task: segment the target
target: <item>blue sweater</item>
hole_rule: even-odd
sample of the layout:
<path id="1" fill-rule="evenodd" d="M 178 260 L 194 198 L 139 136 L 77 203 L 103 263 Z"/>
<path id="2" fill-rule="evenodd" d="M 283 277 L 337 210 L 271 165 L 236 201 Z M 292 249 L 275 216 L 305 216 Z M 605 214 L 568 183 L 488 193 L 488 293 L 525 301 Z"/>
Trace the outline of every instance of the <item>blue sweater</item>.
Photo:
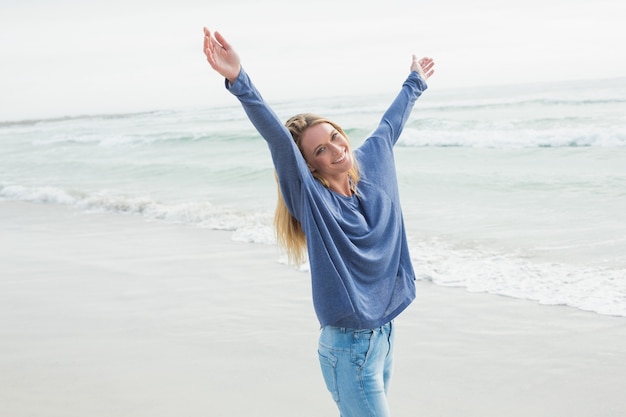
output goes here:
<path id="1" fill-rule="evenodd" d="M 417 72 L 412 72 L 405 81 L 400 92 L 384 115 L 376 130 L 354 153 L 359 165 L 361 178 L 355 195 L 347 197 L 329 190 L 313 177 L 290 133 L 257 91 L 246 72 L 242 69 L 233 85 L 226 81 L 226 86 L 239 100 L 252 123 L 268 144 L 277 173 L 281 191 L 288 209 L 301 224 L 306 236 L 311 275 L 314 308 L 321 326 L 331 325 L 359 329 L 376 328 L 392 320 L 410 304 L 415 297 L 415 276 L 409 253 L 399 196 L 393 149 L 416 100 L 427 87 Z"/>

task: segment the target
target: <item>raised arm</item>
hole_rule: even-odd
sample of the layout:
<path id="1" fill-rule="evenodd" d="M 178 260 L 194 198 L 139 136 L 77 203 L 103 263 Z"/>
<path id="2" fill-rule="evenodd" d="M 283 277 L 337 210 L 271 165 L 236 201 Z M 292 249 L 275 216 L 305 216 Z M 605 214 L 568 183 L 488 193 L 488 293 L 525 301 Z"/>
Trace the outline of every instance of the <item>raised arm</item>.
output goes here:
<path id="1" fill-rule="evenodd" d="M 310 176 L 308 168 L 290 133 L 274 112 L 265 101 L 253 84 L 246 72 L 242 67 L 239 56 L 231 45 L 217 32 L 212 33 L 204 27 L 204 52 L 208 61 L 212 68 L 227 80 L 226 86 L 231 93 L 237 97 L 252 124 L 268 144 L 275 168 L 277 172 L 285 200 L 290 209 L 294 207 L 294 201 L 298 201 L 298 196 L 301 189 L 298 185 L 304 176 Z"/>
<path id="2" fill-rule="evenodd" d="M 242 105 L 249 119 L 268 144 L 273 157 L 275 166 L 280 175 L 285 169 L 289 171 L 294 169 L 294 162 L 300 155 L 288 130 L 262 97 L 251 81 L 247 73 L 242 67 L 239 56 L 234 49 L 219 32 L 214 32 L 212 37 L 210 30 L 204 27 L 204 52 L 208 61 L 212 68 L 227 80 L 226 86 L 231 93 L 236 96 Z"/>
<path id="3" fill-rule="evenodd" d="M 434 74 L 434 59 L 425 57 L 418 60 L 416 55 L 412 55 L 411 73 L 404 83 L 400 92 L 386 111 L 372 136 L 388 140 L 393 146 L 396 143 L 412 110 L 414 104 L 417 99 L 427 87 L 426 80 Z"/>

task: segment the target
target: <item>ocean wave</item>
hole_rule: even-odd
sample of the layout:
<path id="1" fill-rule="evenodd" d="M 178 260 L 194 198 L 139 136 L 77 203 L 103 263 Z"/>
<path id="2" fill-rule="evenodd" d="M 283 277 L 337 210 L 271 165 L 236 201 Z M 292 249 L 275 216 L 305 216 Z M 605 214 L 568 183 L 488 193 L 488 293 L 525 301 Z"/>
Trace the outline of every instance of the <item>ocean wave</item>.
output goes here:
<path id="1" fill-rule="evenodd" d="M 398 146 L 413 147 L 466 147 L 499 148 L 582 147 L 626 147 L 626 130 L 615 127 L 596 127 L 592 126 L 584 127 L 556 127 L 548 129 L 516 128 L 509 126 L 490 126 L 462 124 L 451 123 L 446 127 L 426 123 L 422 126 L 407 127 L 398 142 Z"/>
<path id="2" fill-rule="evenodd" d="M 0 122 L 0 135 L 8 137 L 23 137 L 36 146 L 64 145 L 65 144 L 92 145 L 108 147 L 158 144 L 163 142 L 180 143 L 223 140 L 232 141 L 243 139 L 248 140 L 251 136 L 258 137 L 251 124 L 245 120 L 245 115 L 240 108 L 224 107 L 193 111 L 158 111 L 123 114 L 74 116 L 51 119 Z"/>
<path id="3" fill-rule="evenodd" d="M 183 144 L 187 142 L 196 142 L 213 138 L 203 133 L 189 134 L 178 132 L 170 134 L 156 133 L 135 134 L 97 131 L 83 133 L 69 132 L 56 133 L 44 138 L 32 140 L 32 144 L 36 146 L 65 145 L 69 144 L 86 145 L 94 145 L 104 147 L 121 147 L 141 145 L 149 145 L 166 142 L 179 142 Z"/>
<path id="4" fill-rule="evenodd" d="M 536 301 L 543 305 L 561 305 L 605 315 L 626 317 L 626 270 L 594 266 L 578 266 L 555 263 L 543 263 L 532 261 L 523 255 L 499 253 L 481 248 L 454 248 L 443 242 L 436 240 L 420 242 L 413 242 L 410 247 L 414 256 L 413 262 L 419 278 L 430 281 L 441 286 L 462 287 L 471 292 L 487 293 Z"/>
<path id="5" fill-rule="evenodd" d="M 594 266 L 579 266 L 554 263 L 541 263 L 521 254 L 496 252 L 479 247 L 462 248 L 454 247 L 449 243 L 435 239 L 416 241 L 410 238 L 410 244 L 413 262 L 418 279 L 427 280 L 441 286 L 463 287 L 469 291 L 494 294 L 535 301 L 545 305 L 564 305 L 600 314 L 626 317 L 626 271 L 622 269 Z M 162 203 L 148 197 L 131 197 L 103 192 L 87 193 L 65 190 L 54 187 L 26 187 L 18 185 L 0 185 L 0 200 L 14 200 L 45 204 L 57 204 L 69 206 L 81 211 L 137 215 L 149 221 L 161 221 L 186 224 L 196 227 L 233 232 L 232 240 L 262 244 L 276 244 L 271 213 L 245 212 L 216 206 L 208 202 Z M 300 270 L 309 272 L 309 265 L 303 265 Z M 281 262 L 286 263 L 286 259 L 282 258 Z"/>
<path id="6" fill-rule="evenodd" d="M 100 114 L 67 116 L 50 118 L 17 120 L 11 121 L 0 121 L 0 128 L 7 127 L 21 127 L 60 123 L 86 121 L 107 120 L 124 119 L 135 118 L 139 116 L 146 116 L 151 117 L 165 113 L 162 111 L 143 111 L 145 112 L 122 113 Z"/>
<path id="7" fill-rule="evenodd" d="M 14 200 L 45 204 L 56 204 L 70 206 L 80 210 L 124 214 L 138 215 L 148 220 L 155 220 L 192 225 L 198 227 L 216 230 L 234 231 L 233 239 L 252 243 L 271 244 L 275 243 L 275 236 L 271 226 L 272 214 L 268 213 L 238 211 L 214 205 L 208 202 L 197 202 L 165 203 L 156 201 L 149 197 L 132 197 L 102 192 L 92 194 L 74 191 L 69 191 L 54 187 L 26 187 L 18 185 L 0 185 L 0 200 Z"/>
<path id="8" fill-rule="evenodd" d="M 575 98 L 531 98 L 527 99 L 509 98 L 496 98 L 492 99 L 479 99 L 452 101 L 443 103 L 430 102 L 422 106 L 424 110 L 442 113 L 464 111 L 491 110 L 509 109 L 517 107 L 521 109 L 534 107 L 541 108 L 560 106 L 574 106 L 615 105 L 619 105 L 626 104 L 626 99 L 618 98 L 585 98 L 581 99 Z"/>

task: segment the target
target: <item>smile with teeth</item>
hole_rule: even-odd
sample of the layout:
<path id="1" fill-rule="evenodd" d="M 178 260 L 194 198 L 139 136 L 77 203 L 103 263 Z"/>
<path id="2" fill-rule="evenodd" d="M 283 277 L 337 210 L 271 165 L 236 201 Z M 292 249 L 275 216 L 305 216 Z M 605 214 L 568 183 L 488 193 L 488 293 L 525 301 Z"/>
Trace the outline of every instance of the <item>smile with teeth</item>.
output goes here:
<path id="1" fill-rule="evenodd" d="M 343 162 L 346 158 L 346 150 L 344 149 L 341 157 L 334 161 L 333 160 L 333 164 L 335 164 Z"/>

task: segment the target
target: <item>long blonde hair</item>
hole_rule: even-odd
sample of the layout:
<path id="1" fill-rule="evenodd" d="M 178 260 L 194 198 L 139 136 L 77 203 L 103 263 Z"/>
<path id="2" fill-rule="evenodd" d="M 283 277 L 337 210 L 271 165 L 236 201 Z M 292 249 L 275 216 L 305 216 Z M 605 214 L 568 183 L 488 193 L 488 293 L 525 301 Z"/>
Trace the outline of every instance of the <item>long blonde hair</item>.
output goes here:
<path id="1" fill-rule="evenodd" d="M 274 219 L 274 223 L 278 244 L 286 251 L 289 261 L 297 265 L 303 264 L 306 259 L 306 238 L 300 222 L 290 213 L 283 199 L 279 183 L 278 186 L 278 199 Z M 285 124 L 297 146 L 302 153 L 301 142 L 304 132 L 309 128 L 321 123 L 327 123 L 334 127 L 337 131 L 347 139 L 347 136 L 341 127 L 327 119 L 311 113 L 303 113 L 291 117 Z M 352 168 L 348 171 L 348 175 L 352 192 L 356 194 L 356 187 L 360 177 L 357 163 L 353 156 L 352 160 L 353 162 Z M 311 174 L 326 187 L 329 188 L 329 184 L 327 180 L 315 172 Z"/>

